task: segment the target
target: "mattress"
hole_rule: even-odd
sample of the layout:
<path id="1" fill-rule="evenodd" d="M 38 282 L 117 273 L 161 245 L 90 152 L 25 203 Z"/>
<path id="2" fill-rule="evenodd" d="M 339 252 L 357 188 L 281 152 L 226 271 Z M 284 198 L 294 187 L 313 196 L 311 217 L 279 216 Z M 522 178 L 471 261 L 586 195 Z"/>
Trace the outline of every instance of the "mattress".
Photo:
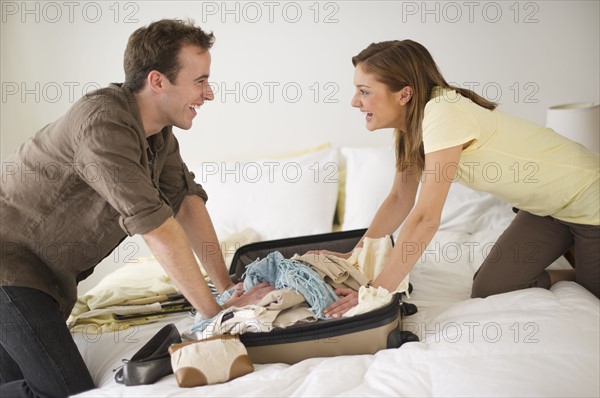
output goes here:
<path id="1" fill-rule="evenodd" d="M 178 388 L 174 375 L 170 375 L 152 385 L 127 387 L 114 382 L 114 371 L 164 325 L 173 321 L 181 331 L 187 330 L 194 321 L 188 314 L 171 315 L 155 322 L 112 333 L 87 333 L 83 330 L 72 334 L 98 388 L 78 395 L 82 397 L 127 397 L 168 396 L 187 397 L 207 396 L 216 397 L 247 396 L 265 397 L 298 396 L 375 396 L 379 397 L 424 396 L 480 397 L 493 396 L 580 396 L 599 397 L 600 390 L 600 300 L 574 282 L 559 282 L 549 290 L 534 288 L 497 295 L 482 299 L 470 299 L 470 293 L 473 274 L 497 238 L 513 217 L 504 207 L 486 208 L 486 222 L 471 231 L 452 229 L 440 230 L 409 276 L 415 291 L 405 300 L 418 306 L 418 313 L 402 319 L 402 328 L 418 335 L 421 341 L 407 343 L 396 349 L 386 349 L 375 354 L 308 359 L 292 366 L 280 363 L 256 365 L 254 372 L 226 383 L 192 388 Z M 570 267 L 565 259 L 561 258 L 550 267 L 558 269 Z"/>

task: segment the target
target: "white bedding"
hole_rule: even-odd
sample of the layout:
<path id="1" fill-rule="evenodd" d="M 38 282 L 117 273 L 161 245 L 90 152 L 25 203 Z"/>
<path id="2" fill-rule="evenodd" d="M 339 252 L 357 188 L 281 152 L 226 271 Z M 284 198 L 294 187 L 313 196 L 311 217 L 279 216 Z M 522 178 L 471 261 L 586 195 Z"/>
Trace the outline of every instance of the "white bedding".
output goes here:
<path id="1" fill-rule="evenodd" d="M 186 389 L 177 387 L 173 374 L 149 386 L 126 387 L 115 383 L 112 370 L 120 366 L 122 358 L 129 358 L 166 323 L 175 322 L 182 332 L 194 321 L 186 315 L 171 316 L 154 323 L 119 332 L 100 335 L 75 333 L 74 337 L 98 387 L 79 396 L 86 397 L 208 396 L 213 397 L 254 396 L 345 396 L 448 396 L 457 397 L 515 396 L 600 397 L 600 300 L 573 282 L 560 282 L 548 290 L 535 288 L 498 295 L 483 299 L 470 299 L 472 276 L 493 243 L 514 216 L 509 206 L 485 195 L 453 187 L 450 193 L 441 228 L 410 275 L 414 290 L 407 301 L 417 305 L 419 313 L 403 319 L 403 329 L 417 333 L 421 342 L 403 344 L 399 349 L 389 349 L 370 355 L 310 359 L 292 366 L 283 364 L 256 365 L 253 373 L 223 384 Z M 569 266 L 564 258 L 560 258 L 551 267 L 562 268 Z"/>
<path id="2" fill-rule="evenodd" d="M 599 300 L 575 283 L 560 282 L 549 291 L 541 289 L 529 289 L 481 299 L 469 299 L 470 279 L 482 255 L 475 250 L 473 256 L 463 255 L 456 262 L 436 261 L 433 253 L 415 268 L 411 276 L 415 289 L 409 301 L 417 305 L 420 312 L 403 320 L 403 329 L 415 332 L 422 340 L 417 343 L 407 343 L 400 348 L 381 351 L 374 355 L 352 356 L 307 360 L 292 366 L 282 364 L 256 365 L 255 372 L 224 384 L 188 389 L 178 388 L 172 375 L 150 386 L 127 387 L 114 383 L 112 370 L 121 364 L 121 358 L 128 358 L 165 323 L 174 322 L 184 331 L 193 320 L 185 316 L 166 318 L 155 324 L 104 335 L 78 334 L 74 336 L 99 388 L 80 395 L 91 397 L 197 396 L 418 396 L 600 396 L 600 369 Z M 433 244 L 457 249 L 461 243 L 491 242 L 499 231 L 491 230 L 472 234 L 439 232 Z M 559 267 L 566 265 L 562 259 L 552 266 Z M 446 249 L 448 259 L 456 257 Z"/>

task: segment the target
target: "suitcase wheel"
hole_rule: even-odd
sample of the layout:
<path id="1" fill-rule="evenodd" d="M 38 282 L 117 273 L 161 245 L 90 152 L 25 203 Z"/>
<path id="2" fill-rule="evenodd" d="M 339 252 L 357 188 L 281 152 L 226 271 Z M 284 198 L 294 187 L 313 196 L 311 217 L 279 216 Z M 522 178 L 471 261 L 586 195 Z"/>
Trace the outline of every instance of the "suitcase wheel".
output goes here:
<path id="1" fill-rule="evenodd" d="M 418 312 L 416 305 L 410 303 L 404 302 L 403 301 L 400 305 L 401 314 L 403 317 L 412 315 Z"/>
<path id="2" fill-rule="evenodd" d="M 413 333 L 409 331 L 400 331 L 401 344 L 407 343 L 410 342 L 419 342 L 419 340 L 418 336 Z"/>
<path id="3" fill-rule="evenodd" d="M 388 335 L 387 348 L 399 348 L 403 344 L 409 342 L 418 342 L 419 340 L 418 336 L 411 332 L 407 331 L 402 331 L 398 329 L 393 331 Z"/>

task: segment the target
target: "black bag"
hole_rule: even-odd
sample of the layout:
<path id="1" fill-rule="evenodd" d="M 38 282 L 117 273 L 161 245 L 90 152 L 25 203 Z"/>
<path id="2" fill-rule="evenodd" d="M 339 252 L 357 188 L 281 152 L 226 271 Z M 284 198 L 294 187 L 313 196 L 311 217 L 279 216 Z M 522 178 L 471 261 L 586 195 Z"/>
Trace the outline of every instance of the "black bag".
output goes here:
<path id="1" fill-rule="evenodd" d="M 245 345 L 254 364 L 281 362 L 293 364 L 308 358 L 346 355 L 373 354 L 383 349 L 400 347 L 404 342 L 419 340 L 413 333 L 400 331 L 401 315 L 410 315 L 416 312 L 416 306 L 401 301 L 401 294 L 395 294 L 389 304 L 375 310 L 352 317 L 329 320 L 320 320 L 314 323 L 297 324 L 281 329 L 274 329 L 269 332 L 247 333 L 240 335 L 241 342 Z M 354 230 L 252 243 L 239 248 L 234 255 L 230 269 L 232 280 L 241 281 L 247 265 L 259 258 L 263 258 L 273 251 L 279 251 L 286 258 L 312 250 L 328 250 L 342 253 L 352 251 L 367 229 Z"/>
<path id="2" fill-rule="evenodd" d="M 167 349 L 173 344 L 182 343 L 180 333 L 174 324 L 168 324 L 160 330 L 137 352 L 129 360 L 123 359 L 124 365 L 119 369 L 115 375 L 115 380 L 119 383 L 129 386 L 148 384 L 153 384 L 161 378 L 173 373 L 170 355 Z"/>

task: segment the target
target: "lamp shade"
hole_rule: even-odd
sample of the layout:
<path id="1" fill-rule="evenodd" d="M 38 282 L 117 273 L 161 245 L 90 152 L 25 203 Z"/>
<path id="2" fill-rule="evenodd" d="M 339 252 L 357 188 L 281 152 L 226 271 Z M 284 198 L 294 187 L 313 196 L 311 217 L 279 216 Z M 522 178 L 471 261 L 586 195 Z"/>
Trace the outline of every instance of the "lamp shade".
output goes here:
<path id="1" fill-rule="evenodd" d="M 547 121 L 546 126 L 553 129 L 558 133 L 572 140 L 580 143 L 596 153 L 600 153 L 600 104 L 586 103 L 578 103 L 574 104 L 567 104 L 549 107 L 547 111 Z"/>

